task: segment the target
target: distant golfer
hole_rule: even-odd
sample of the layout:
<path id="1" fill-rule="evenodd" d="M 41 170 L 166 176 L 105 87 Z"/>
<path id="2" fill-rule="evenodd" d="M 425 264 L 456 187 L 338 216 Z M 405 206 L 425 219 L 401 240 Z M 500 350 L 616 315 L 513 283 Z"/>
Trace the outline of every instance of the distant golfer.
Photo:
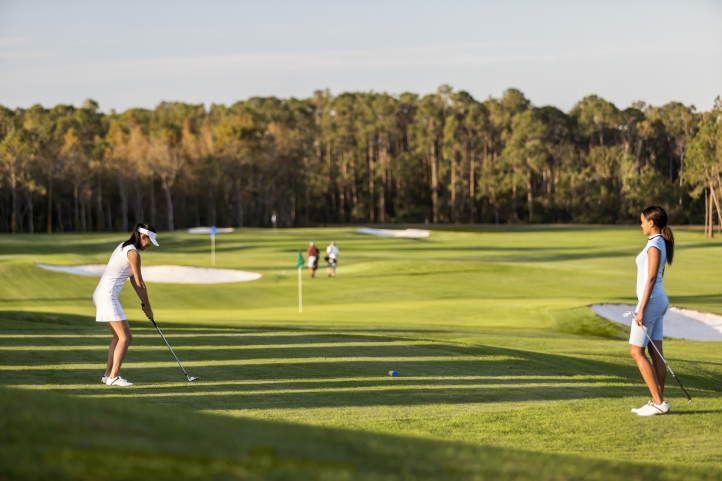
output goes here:
<path id="1" fill-rule="evenodd" d="M 326 250 L 326 255 L 325 259 L 327 262 L 327 272 L 329 276 L 335 278 L 336 276 L 336 270 L 339 251 L 332 240 Z"/>
<path id="2" fill-rule="evenodd" d="M 637 295 L 639 302 L 634 312 L 635 316 L 631 327 L 630 342 L 630 354 L 636 363 L 652 395 L 652 400 L 642 407 L 631 410 L 640 416 L 650 416 L 669 413 L 670 407 L 664 397 L 664 389 L 666 377 L 666 366 L 660 354 L 663 356 L 663 318 L 669 306 L 669 301 L 663 286 L 663 277 L 666 264 L 672 265 L 674 250 L 674 239 L 672 231 L 667 225 L 668 217 L 664 209 L 658 206 L 649 206 L 640 215 L 642 232 L 648 237 L 648 242 L 636 259 L 637 269 Z M 659 351 L 658 353 L 648 346 L 648 335 Z M 645 355 L 645 347 L 652 359 L 652 364 Z"/>
<path id="3" fill-rule="evenodd" d="M 315 272 L 318 267 L 318 257 L 319 253 L 318 249 L 315 245 L 314 242 L 310 242 L 307 250 L 308 262 L 308 267 L 311 273 L 311 278 L 315 277 Z"/>
<path id="4" fill-rule="evenodd" d="M 109 348 L 106 372 L 100 381 L 110 386 L 133 386 L 130 382 L 120 377 L 119 372 L 132 337 L 127 319 L 118 299 L 125 281 L 129 279 L 139 298 L 144 305 L 143 310 L 148 319 L 154 318 L 147 292 L 141 273 L 141 260 L 139 250 L 145 250 L 151 243 L 158 246 L 156 239 L 156 231 L 151 225 L 138 223 L 134 228 L 130 239 L 122 243 L 113 251 L 107 266 L 93 295 L 93 300 L 96 307 L 96 322 L 106 322 L 114 335 Z"/>

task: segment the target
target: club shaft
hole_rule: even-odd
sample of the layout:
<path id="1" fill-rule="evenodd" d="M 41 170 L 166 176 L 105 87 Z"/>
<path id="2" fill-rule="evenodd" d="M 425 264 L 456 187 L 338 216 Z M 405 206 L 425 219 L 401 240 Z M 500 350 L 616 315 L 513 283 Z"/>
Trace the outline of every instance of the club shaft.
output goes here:
<path id="1" fill-rule="evenodd" d="M 175 354 L 173 350 L 167 340 L 164 336 L 162 332 L 153 319 L 151 319 L 152 322 L 156 328 L 171 352 L 177 362 L 179 366 L 182 370 L 184 374 L 188 377 L 188 375 L 181 363 Z"/>
<path id="2" fill-rule="evenodd" d="M 691 397 L 686 390 L 679 379 L 677 377 L 672 369 L 669 365 L 664 357 L 647 333 L 643 326 L 642 329 L 650 343 L 658 354 L 673 377 L 677 383 L 684 393 L 688 401 L 692 401 Z"/>

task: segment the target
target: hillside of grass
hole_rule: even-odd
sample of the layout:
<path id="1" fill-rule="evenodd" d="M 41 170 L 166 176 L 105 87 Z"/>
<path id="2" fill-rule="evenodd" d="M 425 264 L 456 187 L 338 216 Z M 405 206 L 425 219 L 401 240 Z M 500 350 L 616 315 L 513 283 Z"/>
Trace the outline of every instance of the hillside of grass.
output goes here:
<path id="1" fill-rule="evenodd" d="M 130 287 L 120 296 L 135 335 L 122 374 L 137 385 L 125 390 L 100 385 L 110 337 L 106 327 L 95 323 L 92 294 L 98 279 L 45 271 L 33 266 L 36 262 L 70 265 L 105 262 L 122 237 L 107 234 L 35 236 L 0 236 L 0 373 L 2 420 L 0 478 L 117 479 L 242 478 L 259 479 L 429 479 L 485 477 L 495 479 L 584 479 L 648 478 L 722 479 L 722 355 L 719 342 L 665 340 L 666 356 L 695 399 L 689 405 L 673 383 L 665 393 L 672 406 L 672 414 L 647 420 L 630 414 L 628 409 L 645 403 L 649 395 L 627 353 L 626 328 L 597 317 L 585 306 L 598 302 L 634 302 L 635 257 L 645 240 L 636 228 L 525 228 L 434 231 L 428 240 L 386 239 L 358 235 L 352 229 L 244 230 L 217 237 L 217 266 L 262 273 L 259 281 L 213 285 L 148 284 L 157 321 L 190 374 L 202 378 L 200 383 L 188 383 L 152 325 L 145 321 Z M 722 313 L 722 294 L 718 281 L 722 244 L 691 230 L 678 230 L 675 263 L 666 273 L 665 284 L 673 305 Z M 210 265 L 209 238 L 179 233 L 160 233 L 161 247 L 143 252 L 143 265 Z M 333 239 L 342 251 L 337 279 L 304 273 L 304 313 L 297 313 L 295 254 L 311 240 L 323 247 Z M 116 449 L 125 461 L 113 461 L 117 476 L 93 471 Z M 399 371 L 400 378 L 388 378 L 388 370 Z"/>
<path id="2" fill-rule="evenodd" d="M 92 400 L 55 394 L 0 388 L 0 479 L 44 480 L 207 479 L 281 480 L 286 479 L 337 479 L 360 480 L 525 479 L 553 480 L 564 479 L 618 480 L 627 479 L 719 479 L 720 471 L 701 468 L 686 469 L 681 467 L 582 459 L 572 456 L 543 455 L 522 449 L 503 449 L 464 443 L 438 441 L 346 430 L 310 427 L 296 424 L 245 419 L 231 419 L 174 408 L 162 408 L 130 400 Z"/>

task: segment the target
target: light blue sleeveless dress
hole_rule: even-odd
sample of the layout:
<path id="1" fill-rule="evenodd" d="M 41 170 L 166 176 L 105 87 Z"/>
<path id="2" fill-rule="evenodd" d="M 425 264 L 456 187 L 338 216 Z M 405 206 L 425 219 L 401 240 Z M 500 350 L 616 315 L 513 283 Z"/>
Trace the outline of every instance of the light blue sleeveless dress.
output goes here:
<path id="1" fill-rule="evenodd" d="M 660 253 L 660 263 L 652 293 L 644 311 L 643 325 L 650 338 L 655 341 L 663 341 L 663 319 L 669 307 L 669 300 L 663 286 L 663 277 L 667 257 L 666 252 L 666 245 L 661 234 L 657 234 L 649 237 L 648 241 L 645 247 L 636 258 L 637 270 L 637 290 L 638 303 L 635 314 L 639 311 L 639 304 L 643 298 L 647 280 L 649 267 L 648 250 L 653 247 L 657 248 Z M 646 347 L 649 341 L 642 328 L 632 321 L 629 343 L 641 347 Z"/>

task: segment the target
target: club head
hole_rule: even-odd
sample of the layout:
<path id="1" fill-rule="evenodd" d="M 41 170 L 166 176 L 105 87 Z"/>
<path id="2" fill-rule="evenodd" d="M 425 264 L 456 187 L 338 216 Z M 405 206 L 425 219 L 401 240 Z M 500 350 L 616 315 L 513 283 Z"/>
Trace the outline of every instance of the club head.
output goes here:
<path id="1" fill-rule="evenodd" d="M 191 382 L 198 381 L 199 379 L 198 377 L 188 376 L 188 381 Z"/>

